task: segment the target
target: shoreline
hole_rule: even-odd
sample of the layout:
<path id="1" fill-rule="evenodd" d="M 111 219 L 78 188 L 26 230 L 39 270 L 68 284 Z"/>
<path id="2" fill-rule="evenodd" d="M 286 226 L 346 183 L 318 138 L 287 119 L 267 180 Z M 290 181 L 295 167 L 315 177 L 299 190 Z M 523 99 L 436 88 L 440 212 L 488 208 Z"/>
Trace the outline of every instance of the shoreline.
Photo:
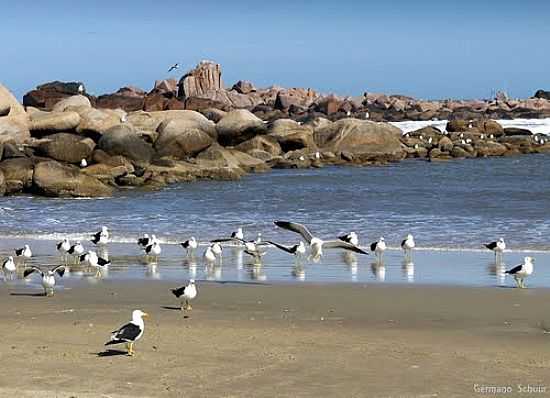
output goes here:
<path id="1" fill-rule="evenodd" d="M 17 392 L 18 396 L 33 396 L 33 391 L 40 391 L 43 397 L 96 396 L 202 396 L 273 396 L 274 388 L 280 396 L 362 396 L 383 397 L 406 396 L 442 396 L 473 397 L 473 384 L 500 385 L 549 385 L 548 337 L 539 325 L 548 325 L 550 320 L 544 305 L 550 298 L 548 289 L 522 291 L 505 289 L 337 285 L 278 286 L 199 283 L 199 294 L 187 319 L 177 308 L 177 302 L 167 289 L 173 285 L 159 280 L 129 285 L 111 281 L 97 286 L 74 288 L 50 298 L 9 295 L 5 288 L 0 288 L 0 310 L 3 314 L 0 332 L 6 338 L 0 348 L 0 356 L 9 365 L 0 375 L 0 393 Z M 111 330 L 126 321 L 134 307 L 151 313 L 143 339 L 136 344 L 136 357 L 99 356 Z M 389 383 L 378 376 L 380 369 L 400 383 Z M 25 378 L 18 377 L 24 370 Z"/>

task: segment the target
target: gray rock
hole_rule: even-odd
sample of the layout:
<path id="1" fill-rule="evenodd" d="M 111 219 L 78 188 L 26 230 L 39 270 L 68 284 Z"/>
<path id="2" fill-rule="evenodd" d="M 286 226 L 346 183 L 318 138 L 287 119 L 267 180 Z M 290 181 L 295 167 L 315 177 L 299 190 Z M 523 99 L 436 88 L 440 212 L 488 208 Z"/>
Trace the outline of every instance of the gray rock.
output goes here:
<path id="1" fill-rule="evenodd" d="M 134 164 L 143 165 L 149 164 L 154 155 L 154 151 L 151 145 L 143 141 L 135 132 L 130 125 L 119 125 L 107 130 L 103 135 L 99 141 L 97 147 L 110 155 L 120 155 L 125 157 L 132 161 Z"/>
<path id="2" fill-rule="evenodd" d="M 91 154 L 95 147 L 95 143 L 92 139 L 73 134 L 65 133 L 57 133 L 46 137 L 38 147 L 38 153 L 42 155 L 59 161 L 71 163 L 80 163 L 82 159 L 87 159 Z"/>

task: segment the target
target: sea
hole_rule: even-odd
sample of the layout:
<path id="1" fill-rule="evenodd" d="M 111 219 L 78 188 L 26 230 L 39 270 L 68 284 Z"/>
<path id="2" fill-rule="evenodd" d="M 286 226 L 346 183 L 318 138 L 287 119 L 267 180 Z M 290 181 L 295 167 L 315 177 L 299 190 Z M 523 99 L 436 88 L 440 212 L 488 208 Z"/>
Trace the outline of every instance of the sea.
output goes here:
<path id="1" fill-rule="evenodd" d="M 158 191 L 122 190 L 111 198 L 69 199 L 17 196 L 0 198 L 0 259 L 13 254 L 13 248 L 29 243 L 35 255 L 26 265 L 53 266 L 64 261 L 55 250 L 55 243 L 65 237 L 81 241 L 88 250 L 97 250 L 113 264 L 99 275 L 85 266 L 72 264 L 60 285 L 73 282 L 101 283 L 103 279 L 165 279 L 178 284 L 190 278 L 202 281 L 265 283 L 347 283 L 433 284 L 512 287 L 515 281 L 503 271 L 522 262 L 524 256 L 535 257 L 535 272 L 527 281 L 527 287 L 550 287 L 550 154 L 537 154 L 511 157 L 470 159 L 431 163 L 421 160 L 409 160 L 383 166 L 355 167 L 327 167 L 312 169 L 273 170 L 269 173 L 248 175 L 238 181 L 202 181 L 173 185 Z M 299 260 L 273 247 L 265 246 L 266 254 L 260 264 L 249 256 L 236 244 L 226 244 L 221 262 L 211 265 L 203 262 L 202 253 L 210 240 L 227 237 L 240 226 L 248 239 L 271 240 L 289 245 L 297 243 L 300 238 L 297 234 L 279 229 L 273 224 L 273 220 L 288 220 L 305 224 L 315 236 L 330 240 L 353 230 L 359 235 L 360 245 L 366 248 L 383 235 L 389 247 L 380 261 L 371 255 L 346 253 L 339 250 L 327 250 L 319 263 L 303 258 Z M 146 258 L 135 241 L 145 233 L 154 234 L 161 240 L 162 252 L 158 259 Z M 524 127 L 538 133 L 550 133 L 550 119 L 503 122 L 507 126 Z M 110 229 L 113 241 L 105 247 L 95 248 L 89 236 L 103 225 Z M 503 237 L 509 248 L 500 261 L 482 245 Z M 410 259 L 404 257 L 399 243 L 410 233 L 414 235 L 417 247 Z M 5 282 L 17 287 L 39 288 L 38 279 L 19 277 Z M 197 251 L 189 256 L 178 243 L 195 236 L 202 243 Z M 427 122 L 401 122 L 395 124 L 405 132 L 425 126 Z"/>

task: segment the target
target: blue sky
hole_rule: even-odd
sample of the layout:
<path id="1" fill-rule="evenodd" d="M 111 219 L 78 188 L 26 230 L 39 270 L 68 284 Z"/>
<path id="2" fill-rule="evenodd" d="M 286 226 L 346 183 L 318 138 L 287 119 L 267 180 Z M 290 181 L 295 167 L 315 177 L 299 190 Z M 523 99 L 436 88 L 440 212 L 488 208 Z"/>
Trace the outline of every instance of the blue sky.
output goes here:
<path id="1" fill-rule="evenodd" d="M 136 85 L 149 91 L 155 79 L 170 77 L 166 72 L 171 63 L 179 62 L 184 69 L 171 77 L 178 77 L 203 58 L 222 63 L 224 83 L 229 86 L 239 79 L 250 80 L 260 87 L 276 84 L 288 87 L 311 87 L 323 92 L 333 92 L 344 95 L 356 95 L 365 91 L 404 94 L 422 98 L 461 98 L 488 97 L 494 89 L 503 89 L 515 97 L 529 97 L 539 88 L 550 89 L 550 0 L 499 1 L 495 0 L 427 1 L 392 0 L 382 1 L 298 1 L 265 2 L 242 0 L 228 2 L 172 0 L 97 1 L 89 2 L 54 0 L 46 2 L 10 2 L 1 0 L 0 35 L 3 43 L 0 67 L 0 82 L 6 85 L 19 97 L 40 83 L 53 80 L 79 80 L 85 83 L 89 92 L 96 94 L 111 92 L 124 85 Z"/>

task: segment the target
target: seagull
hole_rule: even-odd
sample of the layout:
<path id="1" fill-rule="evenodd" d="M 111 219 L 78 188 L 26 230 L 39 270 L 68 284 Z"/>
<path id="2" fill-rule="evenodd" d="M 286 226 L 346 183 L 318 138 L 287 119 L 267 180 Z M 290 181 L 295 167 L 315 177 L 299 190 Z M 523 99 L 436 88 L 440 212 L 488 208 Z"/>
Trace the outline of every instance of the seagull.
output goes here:
<path id="1" fill-rule="evenodd" d="M 244 239 L 244 236 L 242 228 L 239 227 L 236 231 L 231 234 L 231 238 L 242 240 Z"/>
<path id="2" fill-rule="evenodd" d="M 310 246 L 311 254 L 311 258 L 316 261 L 320 260 L 323 253 L 323 248 L 339 248 L 352 251 L 363 254 L 368 254 L 368 253 L 354 245 L 340 240 L 324 241 L 319 238 L 313 236 L 309 230 L 302 224 L 285 221 L 274 221 L 274 224 L 279 227 L 299 234 L 307 241 Z"/>
<path id="3" fill-rule="evenodd" d="M 284 251 L 297 257 L 301 257 L 305 255 L 306 253 L 306 247 L 303 241 L 300 241 L 299 243 L 292 246 L 287 246 L 271 241 L 267 241 L 266 243 L 270 244 Z"/>
<path id="4" fill-rule="evenodd" d="M 56 246 L 57 251 L 61 254 L 62 258 L 65 259 L 67 253 L 71 246 L 69 239 L 65 238 L 60 242 L 57 243 Z"/>
<path id="5" fill-rule="evenodd" d="M 219 243 L 215 242 L 211 245 L 211 249 L 215 256 L 219 258 L 221 260 L 223 250 L 221 245 Z"/>
<path id="6" fill-rule="evenodd" d="M 204 258 L 207 263 L 211 264 L 215 262 L 217 258 L 215 254 L 212 249 L 212 246 L 208 246 L 205 250 L 205 251 L 203 255 Z"/>
<path id="7" fill-rule="evenodd" d="M 168 71 L 169 74 L 171 71 L 179 69 L 179 65 L 180 64 L 176 63 L 170 67 Z"/>
<path id="8" fill-rule="evenodd" d="M 142 247 L 142 248 L 146 247 L 151 244 L 153 239 L 146 233 L 140 238 L 138 238 L 137 242 L 138 246 Z M 154 238 L 154 235 L 153 236 Z"/>
<path id="9" fill-rule="evenodd" d="M 518 288 L 525 288 L 524 279 L 525 277 L 530 276 L 533 272 L 533 266 L 535 261 L 533 257 L 526 256 L 523 263 L 509 270 L 505 271 L 505 274 L 513 275 L 516 282 Z"/>
<path id="10" fill-rule="evenodd" d="M 181 243 L 181 246 L 187 251 L 187 255 L 189 255 L 190 251 L 192 253 L 198 247 L 198 243 L 196 239 L 192 236 L 191 238 Z"/>
<path id="11" fill-rule="evenodd" d="M 82 168 L 86 168 L 88 165 L 88 164 L 85 158 L 83 158 L 80 163 L 80 167 Z"/>
<path id="12" fill-rule="evenodd" d="M 249 255 L 253 257 L 257 260 L 261 260 L 261 258 L 266 254 L 260 250 L 258 246 L 262 246 L 268 244 L 263 242 L 262 243 L 261 234 L 262 233 L 258 233 L 256 240 L 252 241 L 246 241 L 243 239 L 237 238 L 233 238 L 218 239 L 211 241 L 213 243 L 212 248 L 216 255 L 221 256 L 221 245 L 219 243 L 230 241 L 237 241 L 245 246 L 244 252 Z M 220 252 L 217 254 L 217 249 L 215 245 L 219 246 Z"/>
<path id="13" fill-rule="evenodd" d="M 133 347 L 134 343 L 142 337 L 144 330 L 144 323 L 143 318 L 148 316 L 148 314 L 140 310 L 134 310 L 132 313 L 132 320 L 117 330 L 113 331 L 110 340 L 104 346 L 123 343 L 126 344 L 128 356 L 133 356 L 134 352 Z"/>
<path id="14" fill-rule="evenodd" d="M 497 241 L 495 241 L 484 245 L 487 249 L 491 250 L 495 253 L 495 257 L 503 256 L 502 255 L 502 254 L 506 248 L 506 246 L 505 242 L 503 238 L 501 238 Z"/>
<path id="15" fill-rule="evenodd" d="M 412 251 L 415 247 L 415 242 L 412 234 L 408 234 L 406 238 L 401 242 L 401 247 L 404 251 L 405 253 L 405 257 L 410 257 L 412 253 Z"/>
<path id="16" fill-rule="evenodd" d="M 78 257 L 84 253 L 84 248 L 81 243 L 80 241 L 76 241 L 76 243 L 69 248 L 67 252 L 70 255 L 74 257 Z"/>
<path id="17" fill-rule="evenodd" d="M 42 285 L 44 289 L 45 296 L 53 296 L 55 283 L 56 283 L 55 276 L 56 272 L 61 278 L 65 272 L 65 265 L 59 265 L 52 269 L 45 272 L 40 269 L 39 267 L 33 266 L 24 270 L 24 279 L 30 275 L 35 272 L 39 272 L 42 277 Z"/>
<path id="18" fill-rule="evenodd" d="M 191 310 L 192 308 L 189 301 L 195 298 L 197 294 L 197 290 L 194 279 L 190 279 L 188 284 L 184 286 L 177 288 L 171 289 L 171 291 L 177 298 L 181 300 L 181 310 Z"/>
<path id="19" fill-rule="evenodd" d="M 151 244 L 144 248 L 147 257 L 153 257 L 157 260 L 161 253 L 161 248 L 159 243 L 155 240 Z"/>
<path id="20" fill-rule="evenodd" d="M 109 242 L 109 238 L 110 238 L 108 229 L 106 226 L 102 226 L 101 231 L 98 232 L 92 235 L 93 237 L 94 238 L 90 241 L 93 243 L 97 245 L 101 245 L 106 244 Z"/>
<path id="21" fill-rule="evenodd" d="M 24 263 L 25 259 L 30 259 L 32 256 L 32 252 L 28 244 L 25 244 L 23 248 L 15 249 L 16 258 L 17 257 L 22 257 Z"/>
<path id="22" fill-rule="evenodd" d="M 383 259 L 382 258 L 383 253 L 386 249 L 386 244 L 384 238 L 385 237 L 380 237 L 378 241 L 377 242 L 373 242 L 370 246 L 371 251 L 375 252 L 375 253 L 379 260 Z"/>
<path id="23" fill-rule="evenodd" d="M 14 261 L 13 256 L 8 256 L 8 257 L 2 264 L 2 268 L 5 274 L 6 273 L 14 273 L 16 270 L 16 265 Z"/>
<path id="24" fill-rule="evenodd" d="M 339 240 L 349 243 L 353 245 L 358 246 L 359 244 L 358 235 L 354 232 L 350 232 L 350 233 L 338 237 Z"/>
<path id="25" fill-rule="evenodd" d="M 88 252 L 80 256 L 80 262 L 86 261 L 90 266 L 96 268 L 97 272 L 96 273 L 96 277 L 99 277 L 101 274 L 101 269 L 106 269 L 110 264 L 111 266 L 111 261 L 98 256 L 96 252 L 92 251 L 88 251 Z"/>

